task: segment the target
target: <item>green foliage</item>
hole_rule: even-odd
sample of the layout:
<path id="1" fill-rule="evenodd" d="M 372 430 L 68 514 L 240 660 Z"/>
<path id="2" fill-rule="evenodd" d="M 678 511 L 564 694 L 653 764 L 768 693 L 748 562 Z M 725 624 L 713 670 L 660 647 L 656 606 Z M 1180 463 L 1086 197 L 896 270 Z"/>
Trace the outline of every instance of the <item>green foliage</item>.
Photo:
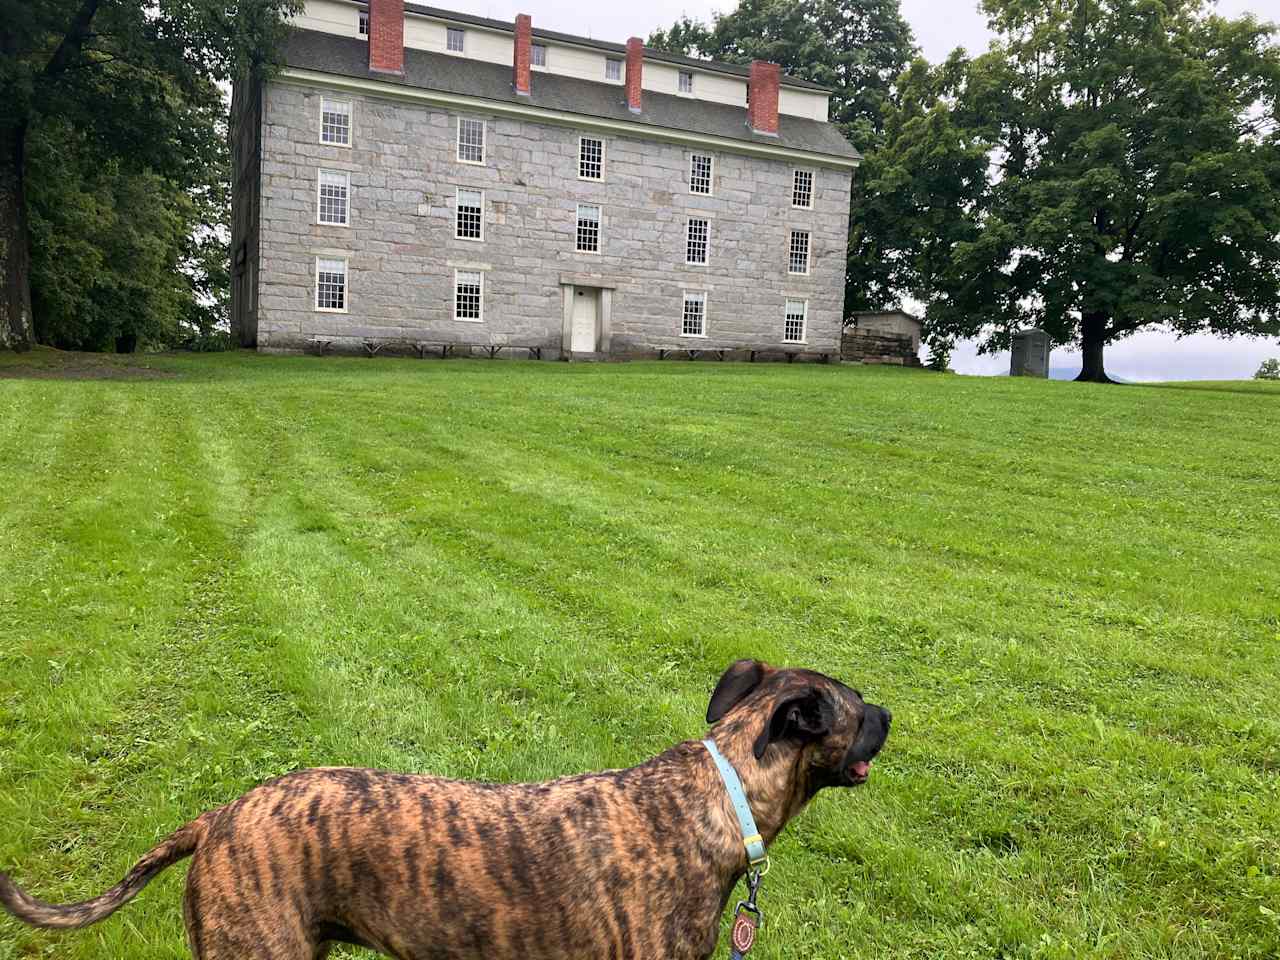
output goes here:
<path id="1" fill-rule="evenodd" d="M 497 780 L 531 780 L 634 763 L 679 740 L 702 735 L 708 693 L 727 662 L 745 655 L 832 672 L 894 709 L 895 730 L 865 789 L 822 794 L 774 846 L 756 958 L 924 960 L 1271 960 L 1280 955 L 1280 627 L 1274 589 L 1279 560 L 1277 383 L 1078 390 L 1057 382 L 931 376 L 887 368 L 685 363 L 601 364 L 285 358 L 232 354 L 89 359 L 124 378 L 167 373 L 168 380 L 0 381 L 0 670 L 0 866 L 43 898 L 72 902 L 113 885 L 151 844 L 194 815 L 294 766 L 338 763 Z M 35 931 L 0 916 L 0 957 L 155 960 L 184 958 L 180 865 L 104 924 L 76 932 Z M 0 373 L 59 373 L 55 353 L 0 356 Z"/>
<path id="2" fill-rule="evenodd" d="M 230 5 L 212 0 L 162 0 L 150 5 L 107 0 L 0 0 L 0 126 L 25 132 L 32 263 L 32 296 L 38 337 L 58 344 L 102 348 L 139 341 L 170 342 L 185 329 L 208 330 L 225 323 L 229 293 L 228 239 L 229 199 L 226 105 L 220 85 L 255 64 L 267 66 L 285 28 L 281 16 L 300 7 L 299 0 L 250 0 Z"/>
<path id="3" fill-rule="evenodd" d="M 951 372 L 950 363 L 951 356 L 954 349 L 954 342 L 940 339 L 930 342 L 928 358 L 925 365 L 927 369 L 937 372 Z"/>
<path id="4" fill-rule="evenodd" d="M 33 259 L 32 294 L 38 341 L 65 349 L 112 350 L 125 344 L 170 343 L 177 337 L 192 292 L 186 277 L 179 271 L 181 250 L 194 227 L 194 206 L 189 196 L 155 173 L 131 171 L 115 159 L 105 162 L 69 126 L 48 120 L 29 139 L 31 170 L 28 183 Z"/>
<path id="5" fill-rule="evenodd" d="M 1262 362 L 1259 368 L 1254 375 L 1254 379 L 1265 380 L 1280 380 L 1280 358 L 1271 358 Z"/>
<path id="6" fill-rule="evenodd" d="M 988 53 L 971 59 L 960 50 L 941 66 L 914 65 L 886 122 L 886 148 L 865 166 L 874 205 L 868 215 L 889 286 L 928 301 L 927 327 L 949 337 L 984 336 L 987 349 L 1006 347 L 1011 331 L 1026 324 L 1045 328 L 1057 342 L 1101 346 L 1155 323 L 1182 333 L 1280 333 L 1280 53 L 1273 28 L 1248 17 L 1231 21 L 1212 14 L 1200 0 L 986 0 L 984 7 L 998 36 Z"/>

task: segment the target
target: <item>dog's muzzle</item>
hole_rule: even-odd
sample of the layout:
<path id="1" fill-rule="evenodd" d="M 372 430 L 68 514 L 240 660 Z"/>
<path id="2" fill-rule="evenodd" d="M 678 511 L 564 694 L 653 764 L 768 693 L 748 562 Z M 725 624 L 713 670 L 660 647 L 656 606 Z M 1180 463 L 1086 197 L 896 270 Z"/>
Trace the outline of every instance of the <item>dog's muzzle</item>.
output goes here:
<path id="1" fill-rule="evenodd" d="M 891 712 L 881 706 L 864 703 L 864 714 L 858 735 L 846 754 L 842 766 L 842 773 L 847 783 L 852 786 L 860 785 L 866 782 L 869 777 L 871 763 L 881 750 L 888 735 L 892 718 Z"/>

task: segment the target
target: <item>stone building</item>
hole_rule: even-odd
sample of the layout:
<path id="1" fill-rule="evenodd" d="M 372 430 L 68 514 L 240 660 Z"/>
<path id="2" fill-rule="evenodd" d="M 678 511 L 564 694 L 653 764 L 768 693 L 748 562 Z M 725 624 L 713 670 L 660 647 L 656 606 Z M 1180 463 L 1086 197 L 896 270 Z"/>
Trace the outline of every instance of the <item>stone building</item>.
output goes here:
<path id="1" fill-rule="evenodd" d="M 507 23 L 389 0 L 308 0 L 284 49 L 283 68 L 266 80 L 245 78 L 233 89 L 233 323 L 241 343 L 264 350 L 409 348 L 444 345 L 536 348 L 542 356 L 641 356 L 669 350 L 746 351 L 839 356 L 850 181 L 859 156 L 828 120 L 828 91 L 760 61 L 748 67 L 690 59 L 645 48 L 635 37 L 623 45 L 533 29 L 528 15 Z"/>

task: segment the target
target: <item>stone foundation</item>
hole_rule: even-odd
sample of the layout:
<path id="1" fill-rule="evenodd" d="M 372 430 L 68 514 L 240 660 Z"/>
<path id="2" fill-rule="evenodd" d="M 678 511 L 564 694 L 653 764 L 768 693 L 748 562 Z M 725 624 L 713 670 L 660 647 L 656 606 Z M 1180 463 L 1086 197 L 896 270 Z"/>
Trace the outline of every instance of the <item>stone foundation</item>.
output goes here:
<path id="1" fill-rule="evenodd" d="M 846 361 L 855 361 L 864 363 L 889 364 L 913 367 L 922 367 L 912 337 L 907 335 L 896 335 L 864 331 L 851 327 L 845 330 L 842 339 L 841 358 Z"/>

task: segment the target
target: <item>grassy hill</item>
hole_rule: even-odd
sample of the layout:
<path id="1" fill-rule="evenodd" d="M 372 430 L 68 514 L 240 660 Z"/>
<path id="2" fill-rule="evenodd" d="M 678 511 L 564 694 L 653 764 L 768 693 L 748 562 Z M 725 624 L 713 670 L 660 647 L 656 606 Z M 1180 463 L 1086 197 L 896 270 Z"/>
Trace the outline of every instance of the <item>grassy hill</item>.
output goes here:
<path id="1" fill-rule="evenodd" d="M 702 731 L 707 697 L 722 668 L 740 655 L 815 668 L 847 680 L 895 711 L 894 733 L 866 789 L 824 793 L 774 848 L 759 958 L 1275 958 L 1280 944 L 1280 385 L 1218 384 L 1108 388 L 1052 382 L 966 379 L 889 369 L 696 363 L 583 365 L 215 356 L 92 361 L 42 353 L 1 363 L 0 404 L 0 866 L 44 899 L 73 900 L 102 891 L 169 830 L 264 779 L 300 765 L 355 764 L 496 780 L 527 780 L 632 763 Z M 0 958 L 183 957 L 179 867 L 106 923 L 80 934 L 42 935 L 0 918 Z"/>

